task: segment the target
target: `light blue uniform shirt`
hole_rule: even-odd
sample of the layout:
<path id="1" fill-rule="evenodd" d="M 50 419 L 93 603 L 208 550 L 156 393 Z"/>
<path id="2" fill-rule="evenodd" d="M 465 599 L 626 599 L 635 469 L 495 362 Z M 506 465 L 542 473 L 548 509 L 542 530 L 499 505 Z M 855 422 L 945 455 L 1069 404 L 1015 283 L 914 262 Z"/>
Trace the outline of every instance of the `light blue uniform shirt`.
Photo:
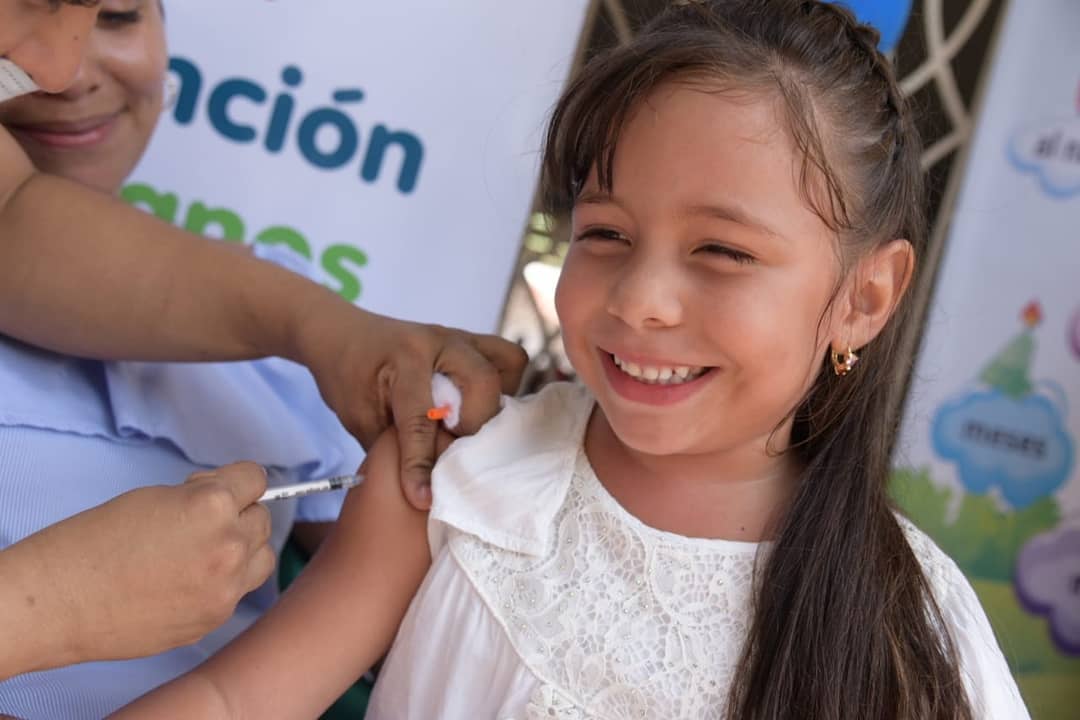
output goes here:
<path id="1" fill-rule="evenodd" d="M 253 460 L 269 468 L 272 485 L 354 472 L 362 459 L 362 450 L 323 403 L 311 375 L 301 367 L 280 359 L 235 363 L 177 364 L 153 363 L 105 363 L 62 356 L 33 348 L 0 335 L 0 550 L 30 534 L 127 491 L 147 485 L 179 483 L 195 471 L 240 460 Z M 244 599 L 230 621 L 199 643 L 149 658 L 128 661 L 87 663 L 57 670 L 23 675 L 0 683 L 0 711 L 30 720 L 101 718 L 158 685 L 196 666 L 255 620 L 277 597 L 274 578 Z M 336 518 L 344 495 L 339 491 L 272 503 L 274 549 L 280 552 L 294 521 L 328 522 Z M 102 571 L 108 573 L 108 558 L 100 558 Z"/>

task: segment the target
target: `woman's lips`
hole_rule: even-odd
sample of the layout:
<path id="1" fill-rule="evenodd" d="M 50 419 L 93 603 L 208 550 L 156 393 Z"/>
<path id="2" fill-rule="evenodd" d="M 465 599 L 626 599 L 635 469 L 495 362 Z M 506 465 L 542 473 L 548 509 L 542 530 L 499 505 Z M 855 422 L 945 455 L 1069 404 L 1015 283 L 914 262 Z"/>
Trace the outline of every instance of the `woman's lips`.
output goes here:
<path id="1" fill-rule="evenodd" d="M 83 148 L 101 143 L 109 136 L 119 113 L 113 113 L 108 115 L 98 116 L 77 121 L 40 123 L 10 126 L 12 130 L 42 145 L 55 148 Z"/>

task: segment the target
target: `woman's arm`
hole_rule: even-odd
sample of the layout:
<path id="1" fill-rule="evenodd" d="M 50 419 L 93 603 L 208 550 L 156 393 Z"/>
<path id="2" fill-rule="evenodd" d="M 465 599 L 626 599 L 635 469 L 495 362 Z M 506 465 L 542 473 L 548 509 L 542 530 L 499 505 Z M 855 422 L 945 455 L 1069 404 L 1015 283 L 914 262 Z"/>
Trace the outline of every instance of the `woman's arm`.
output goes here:
<path id="1" fill-rule="evenodd" d="M 339 523 L 303 573 L 265 617 L 201 667 L 137 701 L 113 717 L 125 720 L 144 718 L 159 720 L 198 718 L 216 720 L 313 718 L 324 710 L 384 654 L 430 562 L 426 533 L 426 516 L 414 510 L 404 498 L 398 477 L 398 448 L 394 431 L 390 431 L 378 441 L 365 462 L 366 481 L 348 495 Z"/>
<path id="2" fill-rule="evenodd" d="M 235 360 L 289 352 L 295 330 L 287 321 L 295 314 L 290 305 L 314 303 L 327 291 L 281 269 L 229 250 L 224 244 L 185 233 L 114 198 L 60 178 L 38 173 L 10 134 L 0 128 L 0 332 L 67 354 L 105 359 L 186 360 Z"/>
<path id="3" fill-rule="evenodd" d="M 523 350 L 501 338 L 400 321 L 365 312 L 325 288 L 280 267 L 178 229 L 110 197 L 66 180 L 37 173 L 14 139 L 0 127 L 0 333 L 62 353 L 102 359 L 192 361 L 221 361 L 280 355 L 310 367 L 325 400 L 347 429 L 367 448 L 392 421 L 401 431 L 401 474 L 411 501 L 426 508 L 427 499 L 422 491 L 435 456 L 435 427 L 424 415 L 431 405 L 430 378 L 435 370 L 452 376 L 465 397 L 459 433 L 471 434 L 498 411 L 500 394 L 515 392 L 527 359 Z"/>

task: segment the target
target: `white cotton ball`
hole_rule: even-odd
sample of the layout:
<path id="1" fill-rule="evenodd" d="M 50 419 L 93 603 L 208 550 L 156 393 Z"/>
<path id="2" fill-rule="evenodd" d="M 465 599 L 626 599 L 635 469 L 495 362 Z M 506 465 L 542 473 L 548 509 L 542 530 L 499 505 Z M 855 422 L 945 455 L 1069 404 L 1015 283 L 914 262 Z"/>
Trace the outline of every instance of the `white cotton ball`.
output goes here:
<path id="1" fill-rule="evenodd" d="M 462 399 L 461 392 L 448 376 L 436 372 L 432 378 L 432 395 L 435 408 L 448 407 L 449 411 L 447 415 L 443 420 L 444 425 L 448 430 L 452 430 L 459 424 Z"/>

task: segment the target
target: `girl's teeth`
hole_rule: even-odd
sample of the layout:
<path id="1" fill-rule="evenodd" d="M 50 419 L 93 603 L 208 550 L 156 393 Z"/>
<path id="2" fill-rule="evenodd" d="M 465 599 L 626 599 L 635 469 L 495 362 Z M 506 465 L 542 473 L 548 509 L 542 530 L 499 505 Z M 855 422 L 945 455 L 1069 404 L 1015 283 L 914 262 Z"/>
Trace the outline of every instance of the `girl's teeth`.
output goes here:
<path id="1" fill-rule="evenodd" d="M 617 356 L 612 355 L 614 362 L 623 372 L 640 381 L 650 384 L 678 384 L 697 377 L 704 372 L 704 368 L 687 366 L 665 367 L 641 366 L 632 362 L 625 361 Z"/>

